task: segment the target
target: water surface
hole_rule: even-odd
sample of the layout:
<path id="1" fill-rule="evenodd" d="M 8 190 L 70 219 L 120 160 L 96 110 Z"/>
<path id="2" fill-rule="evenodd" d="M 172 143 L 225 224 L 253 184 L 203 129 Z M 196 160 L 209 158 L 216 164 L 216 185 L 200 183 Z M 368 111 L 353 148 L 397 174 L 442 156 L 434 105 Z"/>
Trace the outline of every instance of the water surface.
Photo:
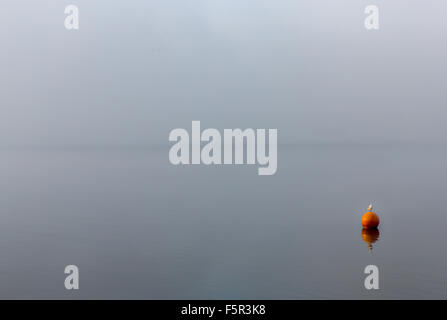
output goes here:
<path id="1" fill-rule="evenodd" d="M 247 299 L 447 298 L 447 258 L 445 244 L 447 173 L 447 150 L 445 146 L 397 145 L 310 144 L 278 147 L 278 173 L 273 176 L 257 176 L 257 166 L 172 166 L 168 160 L 168 147 L 40 148 L 2 149 L 0 159 L 0 284 L 0 298 Z M 381 218 L 380 234 L 371 251 L 363 240 L 360 219 L 370 201 Z M 64 290 L 64 266 L 74 264 L 80 268 L 80 290 L 76 292 Z M 364 290 L 364 267 L 373 263 L 380 268 L 380 291 Z"/>

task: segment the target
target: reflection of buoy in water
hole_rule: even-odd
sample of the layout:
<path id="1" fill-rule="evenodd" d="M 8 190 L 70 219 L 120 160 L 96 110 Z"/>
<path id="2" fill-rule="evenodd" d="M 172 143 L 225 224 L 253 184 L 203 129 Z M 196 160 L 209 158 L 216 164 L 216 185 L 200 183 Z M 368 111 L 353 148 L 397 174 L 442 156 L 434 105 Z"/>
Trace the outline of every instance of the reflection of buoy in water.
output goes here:
<path id="1" fill-rule="evenodd" d="M 372 212 L 372 205 L 370 204 L 367 209 L 368 210 L 363 216 L 361 220 L 362 227 L 366 229 L 377 228 L 380 222 L 378 215 L 376 213 Z"/>
<path id="2" fill-rule="evenodd" d="M 366 243 L 367 243 L 369 251 L 372 251 L 373 246 L 371 245 L 374 243 L 379 239 L 380 233 L 378 229 L 374 228 L 375 229 L 363 229 L 361 234 L 362 236 L 362 240 Z"/>

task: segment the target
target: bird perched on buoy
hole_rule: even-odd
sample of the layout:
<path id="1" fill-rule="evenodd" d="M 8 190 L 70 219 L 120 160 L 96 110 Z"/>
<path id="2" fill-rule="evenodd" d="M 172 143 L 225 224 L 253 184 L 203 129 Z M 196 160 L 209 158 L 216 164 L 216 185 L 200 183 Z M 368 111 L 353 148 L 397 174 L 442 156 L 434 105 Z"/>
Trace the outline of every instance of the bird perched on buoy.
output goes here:
<path id="1" fill-rule="evenodd" d="M 371 203 L 367 208 L 367 212 L 362 216 L 361 223 L 364 229 L 370 229 L 377 228 L 380 222 L 378 215 L 372 211 L 373 207 Z"/>

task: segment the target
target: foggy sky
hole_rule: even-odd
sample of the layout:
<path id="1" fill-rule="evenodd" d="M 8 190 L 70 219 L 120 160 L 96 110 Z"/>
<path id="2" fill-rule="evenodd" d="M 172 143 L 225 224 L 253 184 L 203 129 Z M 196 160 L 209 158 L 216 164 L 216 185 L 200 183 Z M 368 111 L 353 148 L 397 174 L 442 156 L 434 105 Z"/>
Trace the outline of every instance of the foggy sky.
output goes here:
<path id="1" fill-rule="evenodd" d="M 422 1 L 294 0 L 199 0 L 108 1 L 102 0 L 42 1 L 2 0 L 0 7 L 0 145 L 145 144 L 169 145 L 168 134 L 172 128 L 190 128 L 192 120 L 200 120 L 203 128 L 277 128 L 279 143 L 323 141 L 361 142 L 382 141 L 422 141 L 447 140 L 446 58 L 447 5 L 444 1 L 426 0 Z M 380 31 L 367 31 L 363 26 L 365 6 L 376 3 L 380 10 Z M 69 31 L 64 28 L 64 7 L 69 4 L 78 4 L 80 12 L 80 31 Z"/>

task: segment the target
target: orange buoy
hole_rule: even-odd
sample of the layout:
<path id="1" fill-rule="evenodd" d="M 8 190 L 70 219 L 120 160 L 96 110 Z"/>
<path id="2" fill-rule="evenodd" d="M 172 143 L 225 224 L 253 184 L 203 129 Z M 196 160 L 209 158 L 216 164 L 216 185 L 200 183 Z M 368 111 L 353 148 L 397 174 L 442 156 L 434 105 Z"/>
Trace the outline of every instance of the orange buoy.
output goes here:
<path id="1" fill-rule="evenodd" d="M 368 210 L 363 216 L 361 220 L 361 225 L 362 223 L 363 228 L 368 229 L 377 228 L 380 222 L 378 215 L 376 213 L 372 212 L 372 205 L 370 204 L 367 209 Z"/>

